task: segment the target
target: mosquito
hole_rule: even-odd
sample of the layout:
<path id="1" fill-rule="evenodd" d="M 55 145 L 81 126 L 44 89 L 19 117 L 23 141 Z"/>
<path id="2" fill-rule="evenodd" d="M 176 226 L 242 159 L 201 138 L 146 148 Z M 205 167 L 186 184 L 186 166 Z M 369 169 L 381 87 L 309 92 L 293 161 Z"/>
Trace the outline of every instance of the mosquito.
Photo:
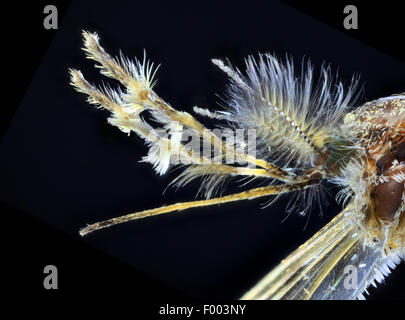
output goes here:
<path id="1" fill-rule="evenodd" d="M 147 143 L 150 152 L 141 160 L 152 164 L 157 173 L 163 175 L 173 164 L 173 156 L 177 157 L 184 170 L 170 184 L 180 187 L 196 179 L 203 179 L 200 189 L 205 197 L 200 200 L 178 203 L 128 214 L 88 225 L 79 231 L 82 236 L 94 231 L 130 221 L 171 212 L 269 196 L 273 202 L 282 194 L 299 194 L 306 203 L 300 214 L 304 214 L 320 196 L 321 183 L 327 181 L 340 187 L 336 199 L 343 203 L 344 209 L 315 235 L 292 253 L 247 292 L 240 299 L 364 299 L 369 285 L 380 283 L 405 257 L 405 93 L 396 94 L 369 102 L 354 108 L 358 93 L 359 77 L 353 77 L 348 87 L 334 77 L 329 66 L 322 66 L 318 82 L 314 81 L 313 68 L 310 62 L 303 62 L 300 74 L 296 75 L 292 60 L 288 58 L 283 62 L 270 54 L 262 54 L 257 58 L 250 56 L 245 60 L 246 72 L 241 72 L 227 61 L 211 60 L 230 78 L 223 110 L 215 111 L 194 107 L 195 114 L 218 120 L 220 128 L 256 130 L 254 154 L 247 152 L 237 143 L 226 143 L 189 113 L 177 110 L 158 96 L 154 90 L 156 67 L 145 59 L 131 61 L 122 55 L 117 58 L 110 56 L 100 44 L 98 34 L 83 31 L 84 51 L 104 76 L 118 80 L 124 89 L 99 88 L 89 83 L 79 70 L 70 69 L 71 85 L 79 92 L 86 94 L 90 103 L 111 112 L 108 122 L 129 135 L 132 131 Z M 207 155 L 202 155 L 181 139 L 186 130 L 193 132 L 200 140 L 238 160 L 230 164 L 223 161 L 212 162 Z M 225 181 L 235 177 L 262 182 L 261 186 L 247 188 L 248 183 L 244 183 L 245 191 L 226 195 L 214 195 Z M 295 201 L 293 207 L 302 201 Z"/>

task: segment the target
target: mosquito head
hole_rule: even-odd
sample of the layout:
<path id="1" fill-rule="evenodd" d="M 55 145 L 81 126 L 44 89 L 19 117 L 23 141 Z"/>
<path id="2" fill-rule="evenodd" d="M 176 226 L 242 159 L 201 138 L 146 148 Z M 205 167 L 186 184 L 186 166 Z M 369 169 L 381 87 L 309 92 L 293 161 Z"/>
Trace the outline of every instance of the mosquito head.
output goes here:
<path id="1" fill-rule="evenodd" d="M 364 105 L 345 119 L 345 124 L 350 131 L 358 140 L 359 146 L 364 149 L 363 173 L 359 174 L 357 182 L 354 178 L 351 182 L 353 188 L 361 189 L 364 208 L 359 208 L 364 214 L 363 224 L 366 235 L 375 242 L 383 241 L 385 250 L 397 249 L 405 246 L 405 122 L 405 95 L 396 95 L 373 101 Z M 354 193 L 360 198 L 360 191 Z"/>

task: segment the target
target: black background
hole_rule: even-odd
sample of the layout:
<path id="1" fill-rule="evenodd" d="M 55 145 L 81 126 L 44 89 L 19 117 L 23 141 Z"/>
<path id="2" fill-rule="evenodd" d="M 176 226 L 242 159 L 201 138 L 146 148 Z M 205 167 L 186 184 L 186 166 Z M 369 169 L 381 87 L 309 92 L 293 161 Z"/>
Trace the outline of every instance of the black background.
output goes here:
<path id="1" fill-rule="evenodd" d="M 4 50 L 10 56 L 3 67 L 11 85 L 5 94 L 12 99 L 3 109 L 2 121 L 4 130 L 10 124 L 1 146 L 1 187 L 2 211 L 8 272 L 11 288 L 19 296 L 53 299 L 57 301 L 98 299 L 131 301 L 138 308 L 153 314 L 160 303 L 199 299 L 233 299 L 238 297 L 282 258 L 316 231 L 338 212 L 339 207 L 333 204 L 325 209 L 323 217 L 312 211 L 306 229 L 307 218 L 292 215 L 283 223 L 286 200 L 282 198 L 275 206 L 260 211 L 260 200 L 192 211 L 131 223 L 93 234 L 83 240 L 78 237 L 77 230 L 85 224 L 124 213 L 193 198 L 197 185 L 191 185 L 176 193 L 172 190 L 160 195 L 176 172 L 160 177 L 156 176 L 150 166 L 137 162 L 147 150 L 135 136 L 128 137 L 106 123 L 106 113 L 90 108 L 68 85 L 67 67 L 80 68 L 92 82 L 101 83 L 102 78 L 81 52 L 81 29 L 98 32 L 106 49 L 116 55 L 121 48 L 128 57 L 141 56 L 144 47 L 152 60 L 162 64 L 158 74 L 157 92 L 174 106 L 189 112 L 194 105 L 213 108 L 219 100 L 214 94 L 223 92 L 226 82 L 225 76 L 210 63 L 210 59 L 227 57 L 240 68 L 246 55 L 269 51 L 283 57 L 288 52 L 298 61 L 304 56 L 309 56 L 317 67 L 324 61 L 331 63 L 342 79 L 349 80 L 353 72 L 360 73 L 365 84 L 362 102 L 403 90 L 405 77 L 404 56 L 401 52 L 401 26 L 399 13 L 390 5 L 375 7 L 359 2 L 359 30 L 345 31 L 342 26 L 344 4 L 321 6 L 307 4 L 303 9 L 317 20 L 290 6 L 276 1 L 203 3 L 197 4 L 154 2 L 89 2 L 73 2 L 67 14 L 68 2 L 58 4 L 61 22 L 59 31 L 46 31 L 42 26 L 44 3 L 12 9 L 8 12 L 23 11 L 19 29 L 13 27 L 5 34 L 8 45 Z M 372 292 L 370 299 L 403 299 L 404 271 L 403 264 L 387 280 L 387 284 Z M 59 267 L 60 289 L 52 293 L 42 288 L 43 266 L 53 264 Z M 9 123 L 19 104 L 18 112 Z M 317 18 L 335 27 L 329 27 Z"/>

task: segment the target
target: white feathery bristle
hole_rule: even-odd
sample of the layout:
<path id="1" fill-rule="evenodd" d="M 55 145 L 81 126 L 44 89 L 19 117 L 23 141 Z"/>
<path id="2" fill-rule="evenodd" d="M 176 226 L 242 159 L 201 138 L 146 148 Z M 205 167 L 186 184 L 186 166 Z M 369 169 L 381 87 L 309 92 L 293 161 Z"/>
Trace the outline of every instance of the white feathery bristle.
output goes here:
<path id="1" fill-rule="evenodd" d="M 151 144 L 150 149 L 147 155 L 142 158 L 141 162 L 147 162 L 151 163 L 154 169 L 157 174 L 162 175 L 166 173 L 169 168 L 170 164 L 170 152 L 167 145 L 168 144 L 164 142 L 163 138 L 160 143 Z"/>

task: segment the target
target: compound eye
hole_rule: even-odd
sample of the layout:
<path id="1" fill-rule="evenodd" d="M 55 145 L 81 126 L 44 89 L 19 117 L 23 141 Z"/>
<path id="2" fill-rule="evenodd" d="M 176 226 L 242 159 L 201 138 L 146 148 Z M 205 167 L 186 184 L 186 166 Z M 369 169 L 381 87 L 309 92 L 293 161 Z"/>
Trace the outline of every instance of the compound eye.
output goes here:
<path id="1" fill-rule="evenodd" d="M 400 206 L 402 201 L 402 195 L 404 188 L 404 183 L 392 180 L 392 181 L 379 184 L 375 189 L 374 204 L 374 210 L 376 217 L 384 221 L 388 222 L 393 221 L 394 217 Z"/>
<path id="2" fill-rule="evenodd" d="M 374 214 L 380 219 L 388 222 L 393 221 L 394 217 L 401 205 L 402 201 L 402 197 L 404 190 L 404 181 L 397 181 L 391 178 L 390 181 L 381 183 L 376 187 L 373 193 L 374 197 Z M 402 173 L 404 170 L 403 165 L 399 167 L 392 167 L 392 163 L 395 159 L 399 162 L 405 161 L 405 140 L 397 145 L 379 159 L 376 164 L 377 168 L 377 174 L 386 176 L 387 177 L 391 177 L 396 174 Z"/>

